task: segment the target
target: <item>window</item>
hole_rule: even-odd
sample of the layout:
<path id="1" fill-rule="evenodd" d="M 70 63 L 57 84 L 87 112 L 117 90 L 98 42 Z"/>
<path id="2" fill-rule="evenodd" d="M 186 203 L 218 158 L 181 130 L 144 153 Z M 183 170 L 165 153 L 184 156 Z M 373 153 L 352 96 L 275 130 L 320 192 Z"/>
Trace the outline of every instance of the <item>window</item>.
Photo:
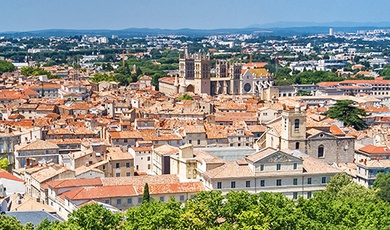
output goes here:
<path id="1" fill-rule="evenodd" d="M 120 177 L 120 173 L 116 173 L 116 177 Z"/>
<path id="2" fill-rule="evenodd" d="M 301 143 L 297 142 L 295 144 L 295 149 L 299 149 L 299 144 Z"/>
<path id="3" fill-rule="evenodd" d="M 312 196 L 312 192 L 308 191 L 310 192 L 307 192 L 307 198 L 311 198 Z"/>
<path id="4" fill-rule="evenodd" d="M 281 164 L 277 164 L 276 167 L 276 168 L 278 171 L 281 170 Z"/>
<path id="5" fill-rule="evenodd" d="M 246 187 L 251 187 L 250 182 L 251 181 L 246 181 Z"/>
<path id="6" fill-rule="evenodd" d="M 295 163 L 294 162 L 293 167 L 294 170 L 297 169 L 297 163 Z"/>
<path id="7" fill-rule="evenodd" d="M 142 197 L 138 198 L 138 202 L 139 204 L 142 203 L 142 198 L 140 198 Z"/>
<path id="8" fill-rule="evenodd" d="M 184 195 L 180 195 L 180 201 L 184 201 Z"/>
<path id="9" fill-rule="evenodd" d="M 120 168 L 120 163 L 116 163 L 116 168 Z"/>
<path id="10" fill-rule="evenodd" d="M 237 182 L 233 181 L 231 183 L 231 188 L 236 188 L 236 183 Z"/>
<path id="11" fill-rule="evenodd" d="M 161 196 L 160 199 L 161 202 L 164 202 L 164 196 Z"/>
<path id="12" fill-rule="evenodd" d="M 129 177 L 131 176 L 130 172 L 126 172 L 126 176 Z"/>
<path id="13" fill-rule="evenodd" d="M 324 147 L 322 144 L 318 146 L 318 158 L 323 158 L 324 156 Z"/>
<path id="14" fill-rule="evenodd" d="M 148 156 L 147 159 L 147 161 L 150 161 L 150 156 Z"/>
<path id="15" fill-rule="evenodd" d="M 293 185 L 298 185 L 298 180 L 299 179 L 295 178 L 293 180 Z"/>
<path id="16" fill-rule="evenodd" d="M 192 140 L 189 140 L 189 144 L 192 144 Z"/>
<path id="17" fill-rule="evenodd" d="M 276 182 L 276 186 L 282 186 L 282 180 L 281 179 L 277 179 Z"/>
<path id="18" fill-rule="evenodd" d="M 308 178 L 307 180 L 307 184 L 312 184 L 312 178 Z"/>
<path id="19" fill-rule="evenodd" d="M 116 202 L 117 205 L 121 205 L 121 201 L 123 201 L 121 199 L 117 199 Z"/>
<path id="20" fill-rule="evenodd" d="M 105 200 L 104 203 L 109 204 L 110 203 L 109 200 Z"/>
<path id="21" fill-rule="evenodd" d="M 131 206 L 132 202 L 132 198 L 128 198 L 127 200 L 127 204 L 130 204 Z"/>
<path id="22" fill-rule="evenodd" d="M 300 124 L 299 119 L 295 119 L 294 122 L 294 128 L 295 132 L 298 132 L 299 130 L 299 122 Z"/>
<path id="23" fill-rule="evenodd" d="M 222 182 L 217 182 L 217 189 L 221 189 L 222 187 Z"/>
<path id="24" fill-rule="evenodd" d="M 260 180 L 260 187 L 264 187 L 265 185 L 265 180 Z"/>
<path id="25" fill-rule="evenodd" d="M 293 199 L 297 199 L 298 192 L 297 194 L 297 192 L 293 192 Z"/>
<path id="26" fill-rule="evenodd" d="M 264 171 L 264 165 L 260 165 L 260 171 Z"/>
<path id="27" fill-rule="evenodd" d="M 126 168 L 130 168 L 130 162 L 126 162 Z"/>
<path id="28" fill-rule="evenodd" d="M 326 177 L 322 177 L 322 183 L 326 183 Z"/>

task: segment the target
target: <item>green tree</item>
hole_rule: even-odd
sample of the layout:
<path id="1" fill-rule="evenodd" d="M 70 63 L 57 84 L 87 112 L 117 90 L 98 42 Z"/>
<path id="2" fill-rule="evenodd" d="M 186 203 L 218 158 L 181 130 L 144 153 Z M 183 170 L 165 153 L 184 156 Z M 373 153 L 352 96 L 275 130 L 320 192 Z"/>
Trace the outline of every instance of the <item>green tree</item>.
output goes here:
<path id="1" fill-rule="evenodd" d="M 187 94 L 185 94 L 183 95 L 179 97 L 178 96 L 178 100 L 182 101 L 185 100 L 193 100 L 193 97 Z"/>
<path id="2" fill-rule="evenodd" d="M 387 174 L 382 173 L 378 173 L 373 185 L 374 189 L 376 189 L 379 196 L 381 198 L 385 201 L 386 201 L 390 202 L 390 173 L 385 173 Z"/>
<path id="3" fill-rule="evenodd" d="M 0 216 L 0 229 L 5 230 L 17 230 L 24 229 L 24 227 L 20 222 L 20 221 L 15 218 L 15 217 L 2 214 Z"/>
<path id="4" fill-rule="evenodd" d="M 124 229 L 140 229 L 138 230 L 147 229 L 181 229 L 180 216 L 183 212 L 181 208 L 180 209 L 181 202 L 177 202 L 173 199 L 171 199 L 166 203 L 153 200 L 149 202 L 142 203 L 142 205 L 138 207 L 134 207 L 127 210 L 126 215 L 126 220 L 124 223 Z"/>
<path id="5" fill-rule="evenodd" d="M 361 130 L 366 128 L 368 126 L 367 125 L 362 118 L 363 117 L 368 116 L 368 115 L 364 110 L 353 105 L 355 103 L 351 100 L 341 100 L 336 102 L 336 104 L 332 106 L 329 110 L 324 113 L 324 115 L 328 116 L 333 119 L 337 119 L 343 122 L 346 126 L 351 126 L 357 130 Z"/>
<path id="6" fill-rule="evenodd" d="M 349 176 L 345 174 L 338 174 L 332 177 L 327 185 L 326 189 L 326 193 L 333 195 L 331 196 L 336 196 L 340 190 L 341 190 L 346 186 L 352 183 L 353 183 L 352 178 Z"/>
<path id="7" fill-rule="evenodd" d="M 208 229 L 219 225 L 217 220 L 221 217 L 221 209 L 223 205 L 223 201 L 224 197 L 220 191 L 211 191 L 207 192 L 201 192 L 196 194 L 194 198 L 187 201 L 184 208 L 184 213 L 181 215 L 180 220 L 182 224 L 185 229 Z"/>
<path id="8" fill-rule="evenodd" d="M 68 215 L 68 224 L 77 228 L 86 229 L 112 230 L 113 229 L 119 228 L 123 218 L 122 214 L 120 212 L 114 213 L 99 204 L 95 203 L 93 204 L 88 204 L 83 206 L 79 209 L 73 212 Z"/>
<path id="9" fill-rule="evenodd" d="M 21 73 L 26 76 L 36 76 L 45 75 L 49 78 L 56 78 L 60 76 L 55 76 L 53 75 L 49 72 L 44 70 L 44 69 L 37 67 L 35 67 L 25 66 L 21 68 Z"/>
<path id="10" fill-rule="evenodd" d="M 151 200 L 150 196 L 148 183 L 145 183 L 144 187 L 143 196 L 143 202 L 150 202 L 150 198 Z"/>
<path id="11" fill-rule="evenodd" d="M 7 170 L 9 165 L 10 165 L 10 164 L 7 158 L 3 158 L 1 159 L 0 160 L 0 169 L 2 169 Z"/>
<path id="12" fill-rule="evenodd" d="M 4 60 L 0 60 L 0 74 L 7 72 L 12 72 L 16 70 L 16 68 L 13 64 L 9 62 Z"/>

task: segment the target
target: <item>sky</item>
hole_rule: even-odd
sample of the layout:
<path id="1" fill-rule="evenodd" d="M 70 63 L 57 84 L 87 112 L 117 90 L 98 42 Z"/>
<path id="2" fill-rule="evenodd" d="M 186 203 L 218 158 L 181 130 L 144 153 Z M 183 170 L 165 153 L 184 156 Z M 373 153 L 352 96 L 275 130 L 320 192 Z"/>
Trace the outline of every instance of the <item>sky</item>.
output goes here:
<path id="1" fill-rule="evenodd" d="M 390 15 L 388 11 L 390 4 L 390 0 L 266 0 L 109 0 L 1 0 L 0 21 L 0 32 L 13 31 L 28 31 L 48 29 L 104 29 L 149 28 L 176 29 L 182 28 L 201 29 L 236 28 L 243 28 L 255 25 L 261 25 L 278 22 L 312 22 L 323 23 L 339 21 L 346 22 L 390 22 Z"/>

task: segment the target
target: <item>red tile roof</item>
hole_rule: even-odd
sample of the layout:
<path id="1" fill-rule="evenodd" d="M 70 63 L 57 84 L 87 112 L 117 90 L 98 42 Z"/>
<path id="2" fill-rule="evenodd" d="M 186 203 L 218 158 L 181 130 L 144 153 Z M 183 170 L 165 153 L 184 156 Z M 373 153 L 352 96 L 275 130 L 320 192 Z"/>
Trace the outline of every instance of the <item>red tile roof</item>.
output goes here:
<path id="1" fill-rule="evenodd" d="M 390 155 L 390 148 L 387 146 L 380 146 L 368 145 L 358 149 L 361 151 L 365 152 L 369 154 L 383 154 Z"/>
<path id="2" fill-rule="evenodd" d="M 7 170 L 0 169 L 0 179 L 2 178 L 11 180 L 19 182 L 24 182 L 23 180 L 6 171 Z"/>

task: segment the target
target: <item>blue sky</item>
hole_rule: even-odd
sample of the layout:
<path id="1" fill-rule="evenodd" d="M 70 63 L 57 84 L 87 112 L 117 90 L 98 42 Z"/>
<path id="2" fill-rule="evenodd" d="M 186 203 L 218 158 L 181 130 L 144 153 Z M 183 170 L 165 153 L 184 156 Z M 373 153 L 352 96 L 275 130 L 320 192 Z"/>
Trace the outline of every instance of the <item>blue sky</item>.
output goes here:
<path id="1" fill-rule="evenodd" d="M 46 29 L 111 29 L 140 28 L 166 28 L 170 29 L 185 28 L 203 29 L 224 28 L 239 28 L 283 21 L 288 22 L 332 22 L 336 21 L 359 22 L 377 22 L 390 21 L 390 15 L 388 11 L 390 4 L 389 0 L 300 0 L 109 0 L 1 0 L 0 31 L 26 31 Z"/>

